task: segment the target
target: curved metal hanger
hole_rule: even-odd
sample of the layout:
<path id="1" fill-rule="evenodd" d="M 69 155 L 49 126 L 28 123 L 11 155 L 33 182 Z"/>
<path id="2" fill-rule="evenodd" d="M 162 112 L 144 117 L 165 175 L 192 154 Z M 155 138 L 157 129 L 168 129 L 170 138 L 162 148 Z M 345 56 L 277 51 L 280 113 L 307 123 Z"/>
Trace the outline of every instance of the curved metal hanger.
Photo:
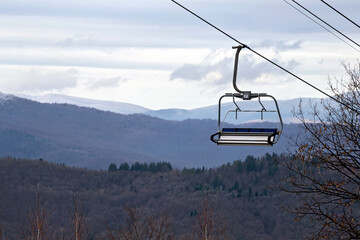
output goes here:
<path id="1" fill-rule="evenodd" d="M 239 54 L 243 47 L 243 46 L 239 45 L 241 46 L 233 47 L 232 47 L 233 49 L 237 48 L 237 50 L 235 56 L 234 70 L 233 75 L 233 86 L 235 90 L 241 94 L 244 93 L 237 87 L 236 82 L 237 76 L 238 62 Z"/>
<path id="2" fill-rule="evenodd" d="M 251 93 L 251 91 L 241 91 L 238 87 L 236 83 L 237 79 L 238 62 L 240 51 L 245 47 L 242 45 L 238 45 L 240 46 L 232 47 L 233 49 L 237 49 L 235 56 L 234 70 L 233 75 L 233 86 L 236 92 L 237 92 L 241 95 L 237 96 L 241 98 L 244 100 L 250 100 L 257 97 L 266 95 L 266 93 Z"/>

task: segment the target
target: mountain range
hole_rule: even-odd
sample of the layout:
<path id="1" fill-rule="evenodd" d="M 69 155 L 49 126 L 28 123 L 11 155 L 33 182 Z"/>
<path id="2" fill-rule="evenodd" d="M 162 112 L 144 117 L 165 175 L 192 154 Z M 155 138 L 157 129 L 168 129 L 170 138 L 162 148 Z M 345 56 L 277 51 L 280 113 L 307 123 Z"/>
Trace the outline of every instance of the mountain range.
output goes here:
<path id="1" fill-rule="evenodd" d="M 43 103 L 10 95 L 0 94 L 0 156 L 8 156 L 37 159 L 42 158 L 47 160 L 72 166 L 85 167 L 93 169 L 106 169 L 110 163 L 159 162 L 170 162 L 175 168 L 192 167 L 212 167 L 236 160 L 243 159 L 248 155 L 261 156 L 268 152 L 282 153 L 290 148 L 288 136 L 296 134 L 298 130 L 299 124 L 285 124 L 284 129 L 285 134 L 274 147 L 268 147 L 246 146 L 238 147 L 218 146 L 210 141 L 210 135 L 217 132 L 217 121 L 212 119 L 188 119 L 180 121 L 166 120 L 157 117 L 149 116 L 147 111 L 141 114 L 121 114 L 109 111 L 102 111 L 98 109 L 67 104 L 51 103 Z M 260 123 L 248 123 L 243 126 L 257 125 Z M 143 108 L 132 106 L 132 111 Z M 210 114 L 211 111 L 204 108 L 204 113 Z M 190 110 L 183 111 L 194 111 L 199 117 L 200 111 Z"/>
<path id="2" fill-rule="evenodd" d="M 188 119 L 210 119 L 217 120 L 218 116 L 218 104 L 192 109 L 185 109 L 173 108 L 156 110 L 152 110 L 138 105 L 121 102 L 98 100 L 69 96 L 58 94 L 47 94 L 45 95 L 36 96 L 26 95 L 17 95 L 20 97 L 36 101 L 42 103 L 50 103 L 69 104 L 84 107 L 94 108 L 100 110 L 123 114 L 134 114 L 139 113 L 167 120 L 173 120 L 180 121 Z M 284 100 L 278 100 L 279 106 L 284 123 L 300 123 L 294 116 L 293 112 L 299 105 L 300 100 L 302 100 L 305 112 L 310 112 L 310 103 L 320 105 L 322 99 L 318 98 L 294 98 L 296 99 Z M 247 101 L 243 103 L 238 103 L 239 107 L 244 110 L 260 110 L 262 108 L 257 99 L 251 101 Z M 240 117 L 242 122 L 251 122 L 260 119 L 260 113 L 254 114 L 247 113 Z M 278 121 L 278 118 L 276 114 L 269 113 L 264 115 L 265 120 L 272 121 Z M 275 106 L 272 101 L 266 100 L 262 102 L 266 109 L 274 110 Z M 223 104 L 224 113 L 234 109 L 234 104 L 232 102 Z M 235 121 L 227 119 L 228 122 L 235 123 Z"/>
<path id="3" fill-rule="evenodd" d="M 150 109 L 133 104 L 120 102 L 100 100 L 96 100 L 92 99 L 76 97 L 58 94 L 48 94 L 35 96 L 31 95 L 26 95 L 22 94 L 16 96 L 24 98 L 42 103 L 57 103 L 62 104 L 62 103 L 66 104 L 77 105 L 75 106 L 94 108 L 100 110 L 106 111 L 110 111 L 115 113 L 126 114 L 142 113 L 150 111 Z"/>

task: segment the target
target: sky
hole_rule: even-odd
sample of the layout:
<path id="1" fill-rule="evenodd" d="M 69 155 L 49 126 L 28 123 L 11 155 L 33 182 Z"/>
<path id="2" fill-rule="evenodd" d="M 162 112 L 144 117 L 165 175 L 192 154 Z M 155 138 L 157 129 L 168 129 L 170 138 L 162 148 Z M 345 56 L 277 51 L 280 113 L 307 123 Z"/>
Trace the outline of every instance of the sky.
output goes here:
<path id="1" fill-rule="evenodd" d="M 191 109 L 204 106 L 217 104 L 219 97 L 226 92 L 233 92 L 232 83 L 232 75 L 235 50 L 231 49 L 238 44 L 191 15 L 169 0 L 96 0 L 51 0 L 0 0 L 0 93 L 40 95 L 52 93 L 96 99 L 131 103 L 152 109 L 175 108 Z M 283 0 L 177 0 L 179 2 L 242 42 L 321 89 L 330 93 L 328 86 L 329 78 L 347 77 L 342 64 L 355 64 L 360 58 L 360 48 L 354 45 L 350 47 L 307 18 Z M 244 48 L 240 54 L 238 77 L 238 87 L 242 90 L 269 93 L 279 100 L 303 97 L 324 97 L 320 93 L 255 55 Z M 297 0 L 303 5 L 333 26 L 360 44 L 360 29 L 343 18 L 328 7 L 319 0 Z M 325 0 L 331 5 L 360 25 L 360 0 Z"/>

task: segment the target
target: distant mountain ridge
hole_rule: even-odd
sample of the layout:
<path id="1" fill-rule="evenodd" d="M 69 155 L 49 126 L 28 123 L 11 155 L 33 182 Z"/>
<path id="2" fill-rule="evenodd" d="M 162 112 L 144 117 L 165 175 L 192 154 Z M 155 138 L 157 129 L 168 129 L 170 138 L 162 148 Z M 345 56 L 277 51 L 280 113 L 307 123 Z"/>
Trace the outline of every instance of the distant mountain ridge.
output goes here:
<path id="1" fill-rule="evenodd" d="M 41 158 L 55 162 L 73 166 L 86 167 L 94 169 L 106 169 L 110 163 L 132 162 L 170 162 L 175 168 L 192 167 L 214 167 L 230 161 L 244 159 L 248 155 L 261 156 L 268 152 L 281 153 L 288 150 L 288 139 L 283 136 L 275 147 L 231 147 L 217 146 L 210 141 L 210 135 L 217 131 L 217 121 L 209 119 L 190 119 L 182 121 L 169 121 L 141 114 L 135 114 L 125 115 L 66 104 L 55 104 L 41 103 L 13 96 L 1 95 L 0 99 L 0 156 L 7 156 L 27 158 Z M 297 132 L 298 124 L 285 125 L 285 131 L 287 136 Z"/>
<path id="2" fill-rule="evenodd" d="M 218 105 L 212 105 L 206 107 L 198 108 L 190 110 L 178 109 L 170 109 L 154 110 L 145 112 L 143 113 L 152 116 L 161 118 L 167 120 L 175 120 L 179 121 L 187 119 L 209 119 L 218 120 Z M 305 113 L 305 117 L 310 116 L 306 114 L 311 111 L 311 107 L 309 103 L 319 105 L 322 99 L 314 98 L 307 98 L 303 99 L 297 98 L 296 99 L 286 100 L 278 100 L 278 103 L 283 122 L 288 124 L 301 122 L 294 116 L 294 112 L 298 107 L 301 100 L 303 102 L 302 107 Z M 260 113 L 238 113 L 238 119 L 245 123 L 250 123 L 261 119 Z M 246 110 L 261 110 L 262 108 L 256 100 L 250 101 L 244 101 L 239 104 L 241 109 Z M 223 104 L 222 109 L 222 120 L 227 111 L 231 110 L 235 110 L 235 106 L 232 102 Z M 277 113 L 264 113 L 264 120 L 275 122 L 279 121 Z M 265 107 L 270 110 L 276 110 L 272 101 L 262 101 Z M 228 122 L 234 123 L 239 122 L 236 120 L 231 120 L 227 119 Z"/>
<path id="3" fill-rule="evenodd" d="M 126 114 L 143 113 L 151 110 L 144 107 L 133 104 L 120 102 L 101 100 L 97 100 L 70 96 L 58 94 L 47 94 L 45 95 L 36 96 L 24 95 L 18 95 L 21 97 L 42 103 L 49 103 L 70 104 L 82 107 L 88 107 L 98 109 L 98 110 L 109 111 L 122 114 Z"/>
<path id="4" fill-rule="evenodd" d="M 134 114 L 139 113 L 167 120 L 171 120 L 180 121 L 188 119 L 211 119 L 216 120 L 218 117 L 218 105 L 213 105 L 189 110 L 176 108 L 153 110 L 137 105 L 128 103 L 111 101 L 98 100 L 83 98 L 69 96 L 57 94 L 48 94 L 40 96 L 20 95 L 18 96 L 21 97 L 40 102 L 41 103 L 63 103 L 70 104 L 82 107 L 91 107 L 100 110 L 123 114 Z M 296 99 L 284 100 L 278 100 L 279 106 L 284 123 L 296 123 L 300 122 L 293 116 L 293 110 L 297 108 L 301 98 L 294 98 Z M 310 100 L 313 104 L 319 104 L 322 100 L 319 98 L 302 98 L 305 113 L 310 111 L 309 104 Z M 241 103 L 240 106 L 246 109 L 261 109 L 261 107 L 257 101 L 257 99 Z M 260 114 L 244 114 L 240 116 L 243 122 L 250 122 L 260 118 Z M 264 116 L 267 121 L 278 121 L 277 115 L 265 114 Z M 228 103 L 224 105 L 224 112 L 234 108 L 233 103 Z M 264 105 L 274 109 L 272 102 L 268 101 L 264 101 Z M 214 103 L 218 100 L 214 99 Z"/>

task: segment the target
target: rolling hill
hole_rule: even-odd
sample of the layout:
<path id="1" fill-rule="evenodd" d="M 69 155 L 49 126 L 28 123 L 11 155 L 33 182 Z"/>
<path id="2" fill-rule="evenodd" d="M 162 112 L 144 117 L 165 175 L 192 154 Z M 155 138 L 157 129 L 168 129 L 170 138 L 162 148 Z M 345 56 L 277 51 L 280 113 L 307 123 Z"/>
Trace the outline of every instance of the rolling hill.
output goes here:
<path id="1" fill-rule="evenodd" d="M 212 212 L 211 217 L 214 221 L 215 228 L 225 226 L 226 239 L 243 240 L 251 240 L 256 239 L 271 240 L 298 239 L 309 231 L 302 222 L 297 224 L 294 220 L 295 216 L 282 209 L 296 201 L 296 197 L 270 188 L 276 181 L 284 175 L 283 169 L 275 164 L 281 157 L 268 154 L 256 160 L 250 156 L 243 162 L 236 161 L 214 169 L 187 169 L 153 173 L 148 171 L 129 171 L 119 170 L 110 172 L 89 170 L 65 166 L 45 161 L 7 158 L 0 158 L 0 230 L 3 229 L 3 239 L 24 239 L 21 235 L 21 229 L 28 226 L 29 217 L 27 213 L 33 208 L 35 197 L 39 194 L 46 210 L 51 211 L 49 226 L 68 235 L 65 239 L 73 239 L 73 229 L 70 214 L 73 210 L 74 198 L 82 200 L 80 211 L 86 217 L 81 226 L 86 228 L 87 239 L 110 239 L 108 230 L 126 229 L 128 215 L 124 208 L 126 206 L 137 209 L 141 215 L 149 214 L 156 217 L 161 216 L 169 216 L 169 223 L 176 238 L 170 239 L 199 239 L 190 237 L 192 231 L 197 231 L 199 227 L 198 220 L 203 210 L 203 201 L 205 197 L 209 202 L 209 208 Z M 55 237 L 45 239 L 64 239 Z M 210 239 L 225 239 L 216 237 Z"/>
<path id="2" fill-rule="evenodd" d="M 70 96 L 58 94 L 47 94 L 45 95 L 36 96 L 26 95 L 22 95 L 18 96 L 24 98 L 42 103 L 50 103 L 69 104 L 84 107 L 94 108 L 99 110 L 115 112 L 115 113 L 126 114 L 143 113 L 151 110 L 134 104 L 119 102 L 101 100 L 97 100 Z"/>
<path id="3" fill-rule="evenodd" d="M 173 120 L 180 121 L 188 119 L 210 119 L 217 120 L 218 114 L 218 105 L 214 105 L 191 109 L 185 109 L 171 108 L 167 109 L 153 110 L 129 103 L 98 100 L 55 94 L 45 94 L 47 95 L 35 96 L 26 95 L 20 96 L 27 99 L 37 101 L 43 103 L 50 103 L 69 104 L 84 107 L 94 108 L 100 110 L 123 114 L 134 114 L 139 113 L 167 120 Z M 293 110 L 298 107 L 301 98 L 294 98 L 296 99 L 284 100 L 279 100 L 278 102 L 284 123 L 296 123 L 300 122 L 293 116 Z M 241 109 L 261 109 L 257 99 L 252 100 L 245 103 L 238 104 Z M 319 98 L 302 98 L 305 113 L 310 111 L 309 101 L 313 104 L 319 104 L 322 100 Z M 243 114 L 242 119 L 245 122 L 260 118 L 260 114 Z M 275 109 L 272 101 L 263 101 L 264 105 L 267 109 Z M 273 114 L 269 114 L 264 116 L 268 121 L 277 121 L 277 116 Z M 225 111 L 235 108 L 232 103 L 225 103 L 223 107 Z M 215 104 L 217 99 L 213 99 Z M 228 119 L 229 123 L 233 121 Z"/>
<path id="4" fill-rule="evenodd" d="M 135 114 L 125 115 L 66 104 L 55 104 L 41 103 L 9 95 L 1 95 L 0 100 L 0 156 L 7 156 L 36 159 L 41 158 L 51 161 L 68 165 L 96 169 L 106 169 L 110 163 L 132 162 L 157 162 L 161 161 L 170 162 L 175 168 L 192 167 L 211 167 L 218 166 L 229 161 L 244 159 L 247 155 L 260 156 L 268 152 L 282 153 L 287 150 L 289 140 L 283 136 L 275 147 L 225 147 L 217 146 L 209 140 L 210 135 L 217 131 L 217 121 L 208 119 L 190 119 L 182 121 L 169 121 L 141 114 Z M 296 133 L 298 125 L 294 124 L 285 125 L 285 135 L 291 135 Z"/>

